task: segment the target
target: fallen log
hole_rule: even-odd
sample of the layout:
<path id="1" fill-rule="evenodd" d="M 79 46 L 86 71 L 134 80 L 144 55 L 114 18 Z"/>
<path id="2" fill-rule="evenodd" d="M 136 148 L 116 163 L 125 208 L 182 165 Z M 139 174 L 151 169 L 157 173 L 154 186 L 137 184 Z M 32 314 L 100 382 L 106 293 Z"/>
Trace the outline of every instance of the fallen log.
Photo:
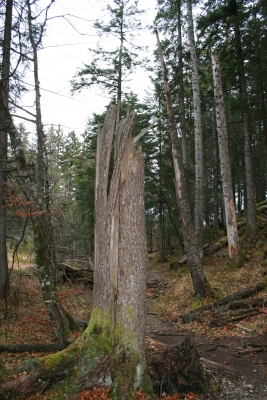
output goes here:
<path id="1" fill-rule="evenodd" d="M 210 327 L 227 325 L 229 323 L 233 322 L 240 321 L 248 317 L 254 316 L 259 314 L 260 313 L 259 309 L 244 309 L 246 310 L 230 311 L 225 313 L 217 314 L 213 317 L 209 324 Z"/>
<path id="2" fill-rule="evenodd" d="M 68 280 L 72 282 L 82 280 L 86 285 L 86 283 L 91 284 L 93 283 L 93 273 L 92 269 L 83 267 L 82 268 L 78 268 L 66 263 L 57 261 L 57 270 L 63 274 L 62 278 L 66 280 Z"/>
<path id="3" fill-rule="evenodd" d="M 215 253 L 228 245 L 228 236 L 225 236 L 217 241 L 217 242 L 213 244 L 208 246 L 206 244 L 203 248 L 203 253 L 206 254 L 211 254 Z M 267 202 L 266 200 L 261 202 L 256 205 L 256 209 L 257 213 L 264 213 L 267 209 Z M 185 256 L 179 260 L 174 263 L 172 263 L 173 267 L 173 269 L 175 269 L 179 266 L 183 265 L 187 263 L 187 257 Z M 244 218 L 243 218 L 237 222 L 237 228 L 238 230 L 243 227 L 246 226 L 247 222 L 248 221 Z"/>
<path id="4" fill-rule="evenodd" d="M 246 308 L 251 308 L 262 306 L 267 302 L 267 297 L 265 298 L 255 298 L 247 300 L 242 300 L 234 301 L 233 303 L 229 304 L 229 308 L 231 309 Z"/>
<path id="5" fill-rule="evenodd" d="M 264 348 L 262 347 L 260 348 L 248 349 L 241 351 L 238 352 L 239 355 L 244 355 L 252 353 L 260 352 L 264 351 Z"/>
<path id="6" fill-rule="evenodd" d="M 17 353 L 31 352 L 42 353 L 42 352 L 46 353 L 59 351 L 64 349 L 68 347 L 70 343 L 67 343 L 63 344 L 33 344 L 35 345 L 27 344 L 6 345 L 0 345 L 0 352 Z"/>
<path id="7" fill-rule="evenodd" d="M 221 375 L 236 379 L 239 377 L 237 373 L 234 369 L 227 366 L 225 366 L 216 362 L 209 360 L 206 359 L 201 357 L 200 360 L 202 364 L 204 367 L 205 368 L 209 370 L 213 373 L 217 375 Z"/>
<path id="8" fill-rule="evenodd" d="M 219 251 L 228 245 L 228 236 L 225 236 L 217 241 L 217 242 L 211 245 L 207 245 L 203 246 L 203 253 L 206 254 L 211 254 L 215 253 Z M 178 265 L 179 266 L 183 265 L 187 263 L 187 257 L 184 257 L 174 263 L 173 264 L 175 267 L 176 269 Z M 246 219 L 242 219 L 241 221 L 237 222 L 237 229 L 239 229 L 245 226 L 246 226 L 247 222 Z"/>
<path id="9" fill-rule="evenodd" d="M 238 300 L 246 298 L 251 296 L 261 291 L 267 287 L 267 276 L 263 277 L 256 285 L 252 287 L 246 288 L 238 292 L 236 292 L 223 298 L 197 308 L 186 314 L 182 315 L 182 319 L 183 323 L 188 323 L 196 320 L 200 318 L 203 312 L 216 309 L 225 305 L 229 305 L 230 307 L 234 300 Z"/>

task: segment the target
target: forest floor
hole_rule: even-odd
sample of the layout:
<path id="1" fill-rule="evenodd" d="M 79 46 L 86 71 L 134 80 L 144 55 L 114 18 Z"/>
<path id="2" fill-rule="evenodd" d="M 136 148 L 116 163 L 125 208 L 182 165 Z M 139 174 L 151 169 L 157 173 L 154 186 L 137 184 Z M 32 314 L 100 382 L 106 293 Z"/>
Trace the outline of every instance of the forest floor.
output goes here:
<path id="1" fill-rule="evenodd" d="M 219 390 L 203 395 L 191 393 L 181 396 L 171 397 L 161 392 L 161 399 L 221 399 L 234 400 L 249 399 L 262 400 L 267 398 L 267 315 L 262 313 L 219 326 L 210 326 L 211 317 L 207 315 L 204 319 L 184 324 L 181 315 L 215 299 L 207 299 L 203 302 L 193 296 L 193 290 L 187 265 L 175 270 L 170 269 L 173 258 L 164 263 L 158 261 L 157 252 L 150 254 L 150 267 L 147 292 L 148 302 L 147 337 L 147 350 L 152 351 L 163 345 L 174 345 L 182 342 L 187 331 L 194 332 L 197 348 L 203 364 L 213 375 Z M 0 344 L 34 344 L 55 343 L 54 332 L 42 300 L 38 281 L 33 263 L 21 261 L 19 266 L 15 265 L 11 274 L 11 290 L 7 301 L 0 301 Z M 227 250 L 223 249 L 215 254 L 206 256 L 204 260 L 205 273 L 218 299 L 247 287 L 253 286 L 262 278 L 267 266 L 267 236 L 265 228 L 252 240 L 242 243 L 247 258 L 242 266 L 233 268 L 227 261 Z M 74 316 L 85 320 L 89 320 L 92 303 L 92 287 L 79 284 L 68 281 L 59 285 L 58 295 L 65 308 Z M 44 353 L 2 353 L 1 358 L 5 367 L 14 371 L 30 358 L 40 357 Z M 60 398 L 60 394 L 53 392 L 44 392 L 29 398 L 33 400 L 47 400 Z M 253 297 L 264 297 L 267 305 L 267 289 Z M 17 376 L 18 372 L 14 372 L 13 377 Z"/>

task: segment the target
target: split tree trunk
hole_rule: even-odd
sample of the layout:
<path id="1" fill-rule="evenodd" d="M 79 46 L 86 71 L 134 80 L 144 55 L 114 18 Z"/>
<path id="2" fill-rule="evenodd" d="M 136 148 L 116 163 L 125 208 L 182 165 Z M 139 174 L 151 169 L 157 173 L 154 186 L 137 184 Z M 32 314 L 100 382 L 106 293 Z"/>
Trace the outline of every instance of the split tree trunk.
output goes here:
<path id="1" fill-rule="evenodd" d="M 195 294 L 204 297 L 211 292 L 210 287 L 204 273 L 203 267 L 200 261 L 200 257 L 193 226 L 190 211 L 184 167 L 183 166 L 182 153 L 179 144 L 175 119 L 174 117 L 166 67 L 164 61 L 161 46 L 157 32 L 156 32 L 158 47 L 162 68 L 164 81 L 169 128 L 172 146 L 172 150 L 175 176 L 175 184 L 176 194 L 180 215 L 182 232 L 184 241 L 184 247 L 187 258 Z"/>
<path id="2" fill-rule="evenodd" d="M 111 105 L 107 111 L 103 129 L 99 131 L 96 162 L 95 219 L 95 269 L 94 304 L 89 324 L 82 337 L 57 355 L 47 356 L 38 361 L 34 371 L 30 372 L 25 379 L 21 381 L 20 395 L 25 398 L 39 389 L 40 382 L 50 379 L 51 374 L 55 380 L 62 379 L 62 371 L 65 373 L 65 393 L 73 394 L 83 389 L 88 389 L 97 384 L 111 386 L 113 399 L 135 399 L 135 388 L 140 387 L 151 399 L 155 399 L 145 365 L 145 329 L 146 307 L 146 278 L 148 262 L 145 228 L 144 193 L 144 160 L 140 150 L 135 148 L 134 141 L 130 136 L 136 115 L 133 111 L 117 128 L 115 132 L 121 136 L 116 139 L 117 147 L 114 167 L 108 193 L 108 176 L 112 141 L 116 116 L 116 107 Z M 7 383 L 4 390 L 16 393 L 16 384 Z"/>
<path id="3" fill-rule="evenodd" d="M 223 188 L 226 223 L 228 242 L 228 248 L 230 260 L 235 263 L 238 253 L 238 233 L 236 221 L 235 206 L 233 191 L 229 151 L 226 118 L 224 104 L 223 92 L 221 74 L 220 64 L 218 56 L 212 53 L 212 62 L 214 86 L 214 93 L 216 105 L 216 114 L 218 137 L 222 184 Z"/>

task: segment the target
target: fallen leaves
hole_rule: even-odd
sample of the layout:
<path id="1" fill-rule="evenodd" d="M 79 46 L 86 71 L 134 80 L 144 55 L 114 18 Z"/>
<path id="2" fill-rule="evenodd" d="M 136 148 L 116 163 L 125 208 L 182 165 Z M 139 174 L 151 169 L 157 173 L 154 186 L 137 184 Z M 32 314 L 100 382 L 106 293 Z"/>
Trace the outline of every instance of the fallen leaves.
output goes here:
<path id="1" fill-rule="evenodd" d="M 106 386 L 94 386 L 92 390 L 85 390 L 83 391 L 78 394 L 78 399 L 81 400 L 108 400 L 112 398 L 110 397 L 109 396 L 110 388 Z M 147 400 L 148 396 L 143 393 L 140 389 L 137 389 L 135 393 L 135 399 L 138 400 Z"/>
<path id="2" fill-rule="evenodd" d="M 110 388 L 105 386 L 99 387 L 94 385 L 93 390 L 89 391 L 90 390 L 80 392 L 78 395 L 78 399 L 81 400 L 99 400 L 97 399 L 107 400 L 111 399 L 109 396 L 109 394 Z"/>

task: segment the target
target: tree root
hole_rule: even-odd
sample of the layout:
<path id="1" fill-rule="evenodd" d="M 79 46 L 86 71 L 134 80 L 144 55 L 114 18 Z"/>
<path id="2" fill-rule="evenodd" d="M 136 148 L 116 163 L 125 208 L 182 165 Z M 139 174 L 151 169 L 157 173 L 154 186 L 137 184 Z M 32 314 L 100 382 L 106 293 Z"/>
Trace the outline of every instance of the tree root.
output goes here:
<path id="1" fill-rule="evenodd" d="M 194 337 L 192 333 L 187 333 L 182 344 L 161 349 L 149 357 L 147 361 L 148 365 L 148 371 L 152 380 L 155 392 L 180 393 L 193 391 L 202 392 L 207 385 L 208 378 L 201 364 L 199 355 L 195 343 Z"/>
<path id="2" fill-rule="evenodd" d="M 90 332 L 86 333 L 66 349 L 56 354 L 46 356 L 34 361 L 29 367 L 28 374 L 13 380 L 9 380 L 3 383 L 0 389 L 4 399 L 26 399 L 33 394 L 39 392 L 43 392 L 59 381 L 64 381 L 63 385 L 62 392 L 68 394 L 76 394 L 84 390 L 90 390 L 95 385 L 101 385 L 113 387 L 116 378 L 114 371 L 113 361 L 111 353 L 104 355 L 94 348 L 94 339 Z M 202 391 L 207 381 L 207 378 L 201 365 L 199 357 L 192 334 L 187 334 L 183 343 L 178 346 L 163 348 L 157 353 L 150 355 L 147 360 L 147 371 L 152 379 L 154 389 L 159 392 L 160 388 L 167 392 L 175 391 L 183 392 L 195 390 Z M 155 398 L 151 391 L 148 398 L 153 399 Z"/>

